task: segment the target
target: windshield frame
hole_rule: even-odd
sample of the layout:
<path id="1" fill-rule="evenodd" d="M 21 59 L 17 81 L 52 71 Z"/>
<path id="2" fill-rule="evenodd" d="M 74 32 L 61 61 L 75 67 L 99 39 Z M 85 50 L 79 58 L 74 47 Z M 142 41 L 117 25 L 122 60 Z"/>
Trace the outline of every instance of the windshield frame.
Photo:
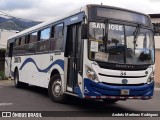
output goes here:
<path id="1" fill-rule="evenodd" d="M 153 43 L 154 57 L 153 61 L 154 60 L 151 64 L 141 64 L 143 65 L 137 64 L 129 64 L 125 62 L 126 63 L 113 63 L 102 61 L 98 61 L 94 59 L 91 59 L 89 56 L 90 53 L 89 40 L 90 39 L 88 34 L 88 38 L 88 43 L 87 41 L 88 45 L 88 59 L 92 61 L 96 61 L 96 62 L 108 64 L 109 66 L 116 65 L 124 65 L 133 66 L 137 67 L 134 69 L 138 70 L 141 69 L 140 66 L 146 66 L 146 68 L 151 65 L 154 65 L 155 63 L 155 48 L 154 33 L 153 28 L 148 26 L 148 27 L 146 26 L 133 23 L 116 20 L 105 19 L 104 22 L 96 21 L 98 20 L 93 20 L 89 21 L 88 28 L 88 32 L 89 34 L 89 30 L 90 24 L 91 22 L 104 23 L 105 25 L 106 26 L 111 23 L 112 24 L 119 24 L 125 26 L 123 27 L 127 26 L 136 27 L 140 26 L 139 30 L 140 29 L 144 29 L 149 30 L 152 32 L 153 36 L 152 35 L 153 39 L 152 37 L 153 41 L 152 41 Z M 106 29 L 107 27 L 105 27 L 105 32 L 106 30 L 105 34 L 107 34 L 105 38 L 105 43 L 108 38 L 108 30 Z M 124 30 L 124 35 L 125 41 L 126 43 L 126 35 Z M 121 69 L 122 68 L 118 68 L 116 69 Z M 124 56 L 125 58 L 126 60 L 126 56 Z M 125 51 L 124 53 L 126 53 Z M 117 68 L 113 68 L 115 69 Z"/>

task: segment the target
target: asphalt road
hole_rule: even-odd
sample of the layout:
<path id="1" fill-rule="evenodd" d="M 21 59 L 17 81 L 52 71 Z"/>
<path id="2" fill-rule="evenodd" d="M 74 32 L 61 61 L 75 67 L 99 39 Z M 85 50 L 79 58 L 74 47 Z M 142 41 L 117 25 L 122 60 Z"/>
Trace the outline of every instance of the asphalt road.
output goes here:
<path id="1" fill-rule="evenodd" d="M 0 111 L 60 111 L 56 113 L 60 116 L 55 117 L 58 119 L 65 114 L 69 114 L 74 116 L 74 115 L 79 113 L 76 111 L 81 111 L 80 116 L 76 117 L 86 118 L 84 115 L 88 114 L 84 111 L 92 111 L 90 114 L 92 118 L 90 118 L 91 119 L 93 118 L 94 115 L 99 114 L 100 119 L 108 119 L 108 116 L 107 118 L 103 116 L 103 115 L 108 113 L 112 111 L 120 111 L 118 112 L 125 111 L 131 112 L 142 111 L 149 111 L 147 112 L 154 111 L 160 111 L 160 89 L 155 89 L 155 91 L 153 99 L 147 100 L 136 100 L 118 101 L 117 103 L 113 104 L 105 104 L 101 101 L 82 100 L 82 99 L 75 98 L 71 98 L 68 104 L 61 104 L 52 102 L 49 97 L 46 89 L 34 86 L 30 86 L 26 88 L 22 89 L 18 89 L 14 87 L 13 82 L 14 81 L 1 81 L 0 84 Z M 111 119 L 124 119 L 126 118 L 118 117 L 111 117 Z M 134 120 L 135 118 L 130 116 L 129 120 Z M 103 112 L 103 114 L 101 114 L 95 111 L 104 111 Z M 143 119 L 137 116 L 136 120 L 139 119 Z M 74 119 L 73 118 L 72 116 L 71 119 L 68 118 L 70 120 Z M 149 118 L 144 118 L 145 120 Z M 90 117 L 87 117 L 88 120 L 89 118 Z M 67 120 L 67 117 L 65 119 Z M 96 117 L 94 117 L 94 118 L 98 118 Z M 66 112 L 61 112 L 64 111 Z M 94 110 L 95 112 L 93 113 Z M 47 118 L 50 119 L 52 118 Z M 75 118 L 78 119 L 80 118 Z M 158 119 L 160 118 L 155 118 Z"/>

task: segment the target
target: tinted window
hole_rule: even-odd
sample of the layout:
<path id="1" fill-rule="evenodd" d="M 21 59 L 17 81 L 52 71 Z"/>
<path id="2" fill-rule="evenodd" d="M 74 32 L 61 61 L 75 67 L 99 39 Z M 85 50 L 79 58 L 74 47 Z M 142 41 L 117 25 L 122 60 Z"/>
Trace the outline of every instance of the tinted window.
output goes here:
<path id="1" fill-rule="evenodd" d="M 58 24 L 60 25 L 56 25 L 54 29 L 54 37 L 62 37 L 63 35 L 63 24 Z"/>
<path id="2" fill-rule="evenodd" d="M 51 40 L 51 44 L 50 42 L 51 47 L 51 51 L 58 50 L 62 50 L 63 46 L 63 24 L 62 23 L 57 25 L 53 27 L 52 26 Z"/>
<path id="3" fill-rule="evenodd" d="M 49 50 L 49 44 L 50 32 L 50 28 L 47 28 L 40 31 L 40 40 L 41 41 L 37 42 L 36 49 L 37 52 L 45 52 Z"/>
<path id="4" fill-rule="evenodd" d="M 38 37 L 37 32 L 30 34 L 30 38 L 29 43 L 33 43 L 36 42 Z"/>
<path id="5" fill-rule="evenodd" d="M 36 43 L 34 42 L 37 42 L 38 37 L 38 33 L 37 32 L 33 32 L 35 33 L 30 34 L 27 39 L 27 40 L 29 43 L 30 44 L 26 45 L 26 52 L 29 53 L 35 53 L 36 51 Z"/>
<path id="6" fill-rule="evenodd" d="M 47 29 L 42 30 L 40 36 L 40 41 L 48 40 L 50 37 L 50 28 L 45 28 Z"/>
<path id="7" fill-rule="evenodd" d="M 26 52 L 29 53 L 35 53 L 36 49 L 35 51 L 36 45 L 36 43 L 29 43 L 31 44 L 27 44 L 26 47 Z"/>
<path id="8" fill-rule="evenodd" d="M 19 39 L 16 39 L 15 42 L 15 46 L 19 46 L 20 42 Z"/>
<path id="9" fill-rule="evenodd" d="M 27 45 L 30 41 L 30 35 L 27 35 L 26 38 L 26 43 Z"/>
<path id="10" fill-rule="evenodd" d="M 21 45 L 21 38 L 19 38 L 19 45 Z"/>
<path id="11" fill-rule="evenodd" d="M 15 49 L 13 50 L 15 50 L 17 55 L 20 55 L 21 53 L 21 55 L 25 53 L 25 45 L 20 45 L 22 46 L 15 47 Z"/>
<path id="12" fill-rule="evenodd" d="M 15 55 L 18 54 L 16 55 L 23 54 L 24 54 L 25 50 L 25 45 L 24 47 L 25 41 L 23 37 L 16 39 L 16 41 L 14 49 L 14 53 Z"/>
<path id="13" fill-rule="evenodd" d="M 21 37 L 21 44 L 19 45 L 24 45 L 25 44 L 26 36 L 22 36 L 24 37 Z"/>

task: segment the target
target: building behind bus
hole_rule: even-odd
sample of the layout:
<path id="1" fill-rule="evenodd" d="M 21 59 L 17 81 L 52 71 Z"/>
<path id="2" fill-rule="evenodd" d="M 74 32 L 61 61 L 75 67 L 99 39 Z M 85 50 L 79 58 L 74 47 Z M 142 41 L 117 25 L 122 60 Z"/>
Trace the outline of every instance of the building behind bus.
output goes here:
<path id="1" fill-rule="evenodd" d="M 155 60 L 156 66 L 155 64 L 156 69 L 155 72 L 156 70 L 155 74 L 155 78 L 156 84 L 159 88 L 160 84 L 160 14 L 150 14 L 151 19 L 153 24 L 154 30 L 155 45 L 156 53 L 155 51 L 156 56 Z"/>

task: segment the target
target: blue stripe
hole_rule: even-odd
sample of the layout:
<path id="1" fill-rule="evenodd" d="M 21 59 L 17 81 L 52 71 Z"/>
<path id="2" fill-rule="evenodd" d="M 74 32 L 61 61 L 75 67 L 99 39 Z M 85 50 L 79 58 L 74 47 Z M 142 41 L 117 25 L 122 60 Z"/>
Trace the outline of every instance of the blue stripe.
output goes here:
<path id="1" fill-rule="evenodd" d="M 78 86 L 74 88 L 74 92 L 81 98 L 83 98 L 83 97 L 79 84 Z"/>
<path id="2" fill-rule="evenodd" d="M 43 72 L 47 73 L 50 69 L 51 67 L 57 64 L 58 65 L 64 70 L 64 61 L 59 59 L 55 61 L 46 68 L 44 69 L 40 69 L 37 65 L 35 61 L 31 58 L 27 58 L 23 63 L 19 69 L 20 70 L 22 70 L 25 65 L 30 62 L 34 64 L 39 72 Z"/>
<path id="3" fill-rule="evenodd" d="M 109 85 L 106 83 L 107 84 L 101 83 L 97 83 L 92 80 L 88 79 L 89 78 L 84 78 L 84 88 L 86 88 L 88 92 L 84 92 L 84 95 L 89 96 L 121 96 L 121 94 L 120 94 L 122 89 L 129 90 L 130 90 L 129 96 L 153 96 L 154 88 L 154 82 L 150 84 L 146 84 L 139 86 L 127 86 L 127 85 L 125 86 Z"/>

